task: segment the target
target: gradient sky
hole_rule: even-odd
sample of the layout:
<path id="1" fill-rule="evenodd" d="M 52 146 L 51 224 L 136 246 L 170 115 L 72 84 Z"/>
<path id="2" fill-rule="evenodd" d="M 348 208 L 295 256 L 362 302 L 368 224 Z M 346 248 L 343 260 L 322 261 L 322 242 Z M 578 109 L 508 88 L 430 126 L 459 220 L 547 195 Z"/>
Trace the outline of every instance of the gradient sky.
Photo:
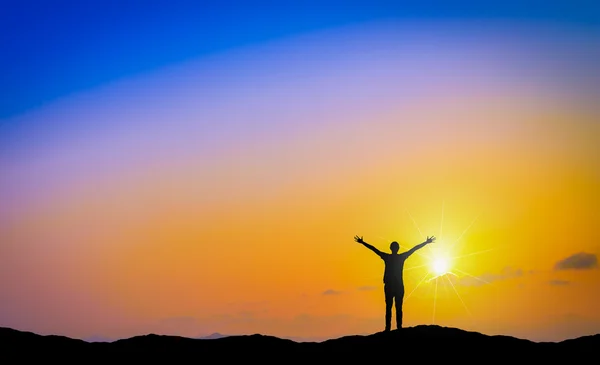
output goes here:
<path id="1" fill-rule="evenodd" d="M 12 1 L 0 15 L 0 326 L 79 338 L 98 336 L 114 339 L 153 332 L 194 337 L 217 332 L 229 334 L 263 333 L 283 337 L 319 339 L 379 331 L 384 327 L 383 261 L 352 240 L 357 234 L 384 251 L 396 239 L 404 251 L 433 234 L 439 239 L 407 261 L 404 325 L 435 324 L 542 341 L 556 341 L 600 332 L 600 272 L 597 259 L 600 249 L 600 68 L 600 8 L 592 2 L 504 2 L 420 3 L 327 1 L 268 4 L 259 2 L 36 2 L 37 7 Z M 435 280 L 431 269 L 434 258 L 448 257 L 451 271 Z"/>

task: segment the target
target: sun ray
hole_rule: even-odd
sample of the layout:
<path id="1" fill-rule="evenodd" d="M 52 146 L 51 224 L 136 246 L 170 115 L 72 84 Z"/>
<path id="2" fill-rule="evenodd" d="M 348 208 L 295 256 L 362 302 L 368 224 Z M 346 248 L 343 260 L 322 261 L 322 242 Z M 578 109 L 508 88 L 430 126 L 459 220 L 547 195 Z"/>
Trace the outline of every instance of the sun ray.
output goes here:
<path id="1" fill-rule="evenodd" d="M 442 240 L 443 225 L 444 217 L 444 201 L 442 201 L 441 219 L 440 224 L 439 240 Z"/>
<path id="2" fill-rule="evenodd" d="M 436 275 L 427 280 L 429 282 L 430 282 L 437 279 L 438 278 L 449 275 L 449 274 L 454 276 L 457 277 L 459 276 L 450 271 L 448 271 L 442 274 Z"/>
<path id="3" fill-rule="evenodd" d="M 419 254 L 427 259 L 427 264 L 413 266 L 403 269 L 406 271 L 411 271 L 426 266 L 430 266 L 424 275 L 408 295 L 406 299 L 410 298 L 415 291 L 419 288 L 424 281 L 430 282 L 435 279 L 433 303 L 432 323 L 435 324 L 437 313 L 438 286 L 443 284 L 444 293 L 450 294 L 452 290 L 457 296 L 468 315 L 472 320 L 472 314 L 459 292 L 457 287 L 449 275 L 459 278 L 463 276 L 468 276 L 485 284 L 489 284 L 489 282 L 450 265 L 452 261 L 459 260 L 463 258 L 489 252 L 496 248 L 493 248 L 451 257 L 446 254 L 467 234 L 481 215 L 480 212 L 462 232 L 457 238 L 445 247 L 440 247 L 444 252 L 439 252 L 428 245 L 430 258 L 425 255 Z M 442 204 L 438 240 L 442 240 L 444 232 L 445 206 L 445 201 L 442 199 Z M 407 210 L 406 212 L 419 234 L 424 238 L 425 236 L 413 216 Z M 442 282 L 438 282 L 443 276 L 453 289 L 451 290 Z M 460 276 L 450 270 L 451 266 L 452 269 L 461 274 Z"/>
<path id="4" fill-rule="evenodd" d="M 455 244 L 459 242 L 460 240 L 473 225 L 477 219 L 481 216 L 481 212 L 478 216 L 476 216 L 460 235 L 453 243 L 449 245 L 449 248 L 452 248 Z"/>
<path id="5" fill-rule="evenodd" d="M 406 212 L 409 216 L 415 227 L 419 233 L 422 239 L 426 238 L 425 237 L 417 224 L 415 220 L 408 210 L 406 210 Z"/>
<path id="6" fill-rule="evenodd" d="M 496 249 L 497 248 L 491 248 L 489 249 L 483 250 L 467 254 L 450 258 L 450 260 L 457 260 L 463 258 L 480 254 L 492 251 Z"/>
<path id="7" fill-rule="evenodd" d="M 432 277 L 427 280 L 427 282 L 432 282 L 430 281 L 437 280 L 440 276 L 444 276 L 442 275 L 436 275 Z"/>
<path id="8" fill-rule="evenodd" d="M 433 307 L 433 311 L 432 324 L 435 324 L 435 322 L 436 308 L 437 296 L 438 282 L 436 278 L 435 285 L 434 300 Z"/>
<path id="9" fill-rule="evenodd" d="M 421 265 L 413 266 L 406 268 L 404 268 L 405 273 L 407 271 L 408 271 L 424 267 L 429 265 L 427 264 L 423 264 Z"/>
<path id="10" fill-rule="evenodd" d="M 472 318 L 472 315 L 470 311 L 466 305 L 464 301 L 458 292 L 456 288 L 450 279 L 446 276 L 446 279 L 450 284 L 452 288 L 461 302 L 466 311 L 471 318 Z"/>
<path id="11" fill-rule="evenodd" d="M 430 273 L 425 273 L 425 274 L 421 280 L 419 282 L 408 295 L 405 299 L 406 300 L 416 291 L 423 282 L 429 274 Z"/>
<path id="12" fill-rule="evenodd" d="M 417 251 L 416 253 L 415 251 L 415 254 L 429 261 L 431 259 L 430 256 L 426 255 L 428 254 L 421 253 Z"/>
<path id="13" fill-rule="evenodd" d="M 414 218 L 410 213 L 407 209 L 406 212 L 409 216 L 420 235 L 423 240 L 427 237 L 424 235 L 423 234 L 421 230 L 417 224 L 415 219 Z M 432 250 L 430 246 L 429 245 L 427 246 L 429 251 L 432 252 Z M 428 258 L 421 253 L 418 253 L 419 255 L 424 257 L 428 259 Z"/>

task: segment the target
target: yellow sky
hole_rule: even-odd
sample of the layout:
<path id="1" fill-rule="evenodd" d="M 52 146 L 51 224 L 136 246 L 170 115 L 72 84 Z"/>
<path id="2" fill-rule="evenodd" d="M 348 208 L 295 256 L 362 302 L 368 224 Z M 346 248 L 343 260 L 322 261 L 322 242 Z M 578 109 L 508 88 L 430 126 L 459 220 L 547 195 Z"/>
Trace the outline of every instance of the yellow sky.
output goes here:
<path id="1" fill-rule="evenodd" d="M 15 245 L 9 250 L 18 265 L 34 270 L 26 273 L 10 265 L 4 269 L 36 284 L 21 293 L 29 310 L 48 311 L 40 328 L 48 332 L 61 326 L 82 337 L 94 329 L 77 316 L 84 316 L 99 329 L 117 336 L 128 332 L 121 318 L 138 319 L 140 332 L 165 318 L 197 317 L 189 331 L 268 332 L 276 335 L 335 336 L 353 328 L 366 332 L 378 330 L 382 323 L 382 261 L 352 240 L 356 233 L 384 251 L 392 240 L 400 241 L 403 251 L 423 241 L 425 234 L 439 237 L 431 248 L 442 248 L 459 239 L 450 256 L 466 256 L 453 262 L 451 280 L 440 278 L 436 295 L 435 281 L 419 283 L 429 269 L 430 259 L 416 255 L 407 262 L 405 324 L 434 323 L 493 333 L 513 333 L 539 339 L 552 336 L 540 330 L 558 318 L 574 316 L 600 321 L 593 303 L 598 302 L 598 270 L 552 272 L 555 262 L 581 251 L 597 253 L 599 153 L 595 140 L 599 133 L 596 116 L 535 104 L 528 109 L 489 107 L 485 99 L 474 103 L 438 103 L 435 110 L 394 111 L 369 120 L 350 120 L 342 129 L 325 125 L 313 131 L 312 138 L 241 145 L 238 153 L 209 164 L 188 161 L 170 170 L 155 169 L 123 176 L 110 184 L 72 193 L 3 232 Z M 289 321 L 303 314 L 321 325 L 303 326 Z M 350 318 L 330 322 L 312 318 L 346 315 Z M 209 320 L 214 315 L 234 316 L 230 323 Z M 35 302 L 41 291 L 53 294 L 45 302 Z M 406 125 L 400 121 L 416 117 L 422 124 Z M 551 280 L 569 281 L 567 285 L 550 285 Z M 17 259 L 25 254 L 31 259 L 27 264 Z M 467 273 L 488 282 L 482 286 Z"/>
<path id="2" fill-rule="evenodd" d="M 383 261 L 352 240 L 356 234 L 385 252 L 394 239 L 406 250 L 433 234 L 439 239 L 406 263 L 404 325 L 437 324 L 494 334 L 500 333 L 537 340 L 558 340 L 600 331 L 600 316 L 594 305 L 600 301 L 600 269 L 554 270 L 556 263 L 582 251 L 595 259 L 600 252 L 599 216 L 600 196 L 600 111 L 565 92 L 519 81 L 460 79 L 428 84 L 432 88 L 384 100 L 354 94 L 365 81 L 357 65 L 349 61 L 316 81 L 307 77 L 296 83 L 279 79 L 284 71 L 265 81 L 263 93 L 234 89 L 224 105 L 208 102 L 197 107 L 187 87 L 173 88 L 172 105 L 155 97 L 142 109 L 140 100 L 127 99 L 126 87 L 113 100 L 129 100 L 133 106 L 110 105 L 109 88 L 98 95 L 99 105 L 75 102 L 80 108 L 63 107 L 36 115 L 37 120 L 110 120 L 115 125 L 76 130 L 89 139 L 66 138 L 51 149 L 24 139 L 22 151 L 1 160 L 7 172 L 0 188 L 6 203 L 0 214 L 0 310 L 0 326 L 77 337 L 100 335 L 115 338 L 149 332 L 195 336 L 218 332 L 231 334 L 260 333 L 282 336 L 325 337 L 380 331 L 384 326 Z M 427 282 L 432 255 L 457 241 L 447 255 L 454 257 L 449 275 Z M 401 81 L 375 72 L 368 81 L 367 94 Z M 197 126 L 204 120 L 216 120 L 214 135 Z"/>

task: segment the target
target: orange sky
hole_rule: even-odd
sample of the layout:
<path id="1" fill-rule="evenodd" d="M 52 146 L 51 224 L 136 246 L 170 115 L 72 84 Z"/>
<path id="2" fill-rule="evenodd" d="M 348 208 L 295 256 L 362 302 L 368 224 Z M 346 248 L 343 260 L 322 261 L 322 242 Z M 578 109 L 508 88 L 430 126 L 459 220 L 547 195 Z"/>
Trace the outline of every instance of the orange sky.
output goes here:
<path id="1" fill-rule="evenodd" d="M 492 334 L 500 333 L 537 340 L 556 340 L 600 332 L 600 316 L 594 305 L 600 301 L 600 269 L 553 270 L 557 262 L 582 251 L 595 257 L 599 253 L 600 155 L 600 111 L 569 90 L 548 87 L 552 72 L 538 79 L 513 64 L 502 69 L 507 75 L 478 80 L 470 71 L 492 74 L 500 67 L 486 58 L 472 68 L 456 70 L 462 77 L 432 78 L 428 66 L 408 85 L 397 86 L 401 80 L 376 71 L 395 65 L 393 52 L 376 48 L 371 58 L 359 56 L 329 70 L 333 61 L 317 59 L 310 66 L 274 58 L 281 69 L 266 72 L 277 49 L 315 49 L 322 45 L 299 40 L 255 53 L 250 60 L 259 69 L 236 88 L 226 83 L 210 100 L 195 100 L 191 90 L 203 65 L 184 65 L 179 69 L 113 86 L 23 117 L 32 121 L 58 121 L 72 137 L 61 139 L 62 128 L 47 145 L 29 145 L 24 136 L 19 148 L 3 156 L 2 196 L 12 203 L 0 212 L 1 326 L 83 338 L 96 335 L 118 338 L 150 332 L 196 336 L 217 332 L 232 334 L 253 333 L 319 338 L 380 331 L 383 327 L 382 261 L 352 239 L 357 234 L 384 251 L 396 239 L 405 251 L 429 235 L 439 239 L 409 259 L 406 266 L 405 326 L 434 323 Z M 445 249 L 454 241 L 450 274 L 436 280 L 420 282 L 430 269 L 432 252 Z M 110 125 L 92 124 L 96 129 L 68 127 L 75 121 L 113 119 Z M 195 124 L 205 122 L 220 131 L 207 134 Z M 463 52 L 460 41 L 438 52 Z M 27 187 L 39 195 L 26 203 Z M 361 47 L 375 47 L 366 35 Z M 243 57 L 235 54 L 222 56 L 226 61 Z M 301 74 L 311 75 L 313 81 L 294 78 Z M 378 51 L 391 57 L 383 65 Z M 452 74 L 452 64 L 437 72 Z M 417 53 L 407 62 L 422 63 Z M 155 93 L 145 91 L 154 81 Z"/>

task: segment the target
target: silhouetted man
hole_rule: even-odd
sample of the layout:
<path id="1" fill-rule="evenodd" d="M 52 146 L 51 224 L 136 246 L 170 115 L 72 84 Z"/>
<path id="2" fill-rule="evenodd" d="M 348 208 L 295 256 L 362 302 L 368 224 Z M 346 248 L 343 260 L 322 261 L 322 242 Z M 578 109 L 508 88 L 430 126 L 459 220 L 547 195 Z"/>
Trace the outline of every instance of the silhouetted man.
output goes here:
<path id="1" fill-rule="evenodd" d="M 434 241 L 436 237 L 427 237 L 426 241 L 413 247 L 413 248 L 405 252 L 398 254 L 400 246 L 396 241 L 390 243 L 391 254 L 382 252 L 373 246 L 365 242 L 362 237 L 355 236 L 355 241 L 362 244 L 374 252 L 383 259 L 385 266 L 384 277 L 383 277 L 386 308 L 386 324 L 385 331 L 390 331 L 391 325 L 392 308 L 395 300 L 396 316 L 396 321 L 398 330 L 402 327 L 402 309 L 404 293 L 403 270 L 405 260 L 413 254 L 417 250 Z"/>

